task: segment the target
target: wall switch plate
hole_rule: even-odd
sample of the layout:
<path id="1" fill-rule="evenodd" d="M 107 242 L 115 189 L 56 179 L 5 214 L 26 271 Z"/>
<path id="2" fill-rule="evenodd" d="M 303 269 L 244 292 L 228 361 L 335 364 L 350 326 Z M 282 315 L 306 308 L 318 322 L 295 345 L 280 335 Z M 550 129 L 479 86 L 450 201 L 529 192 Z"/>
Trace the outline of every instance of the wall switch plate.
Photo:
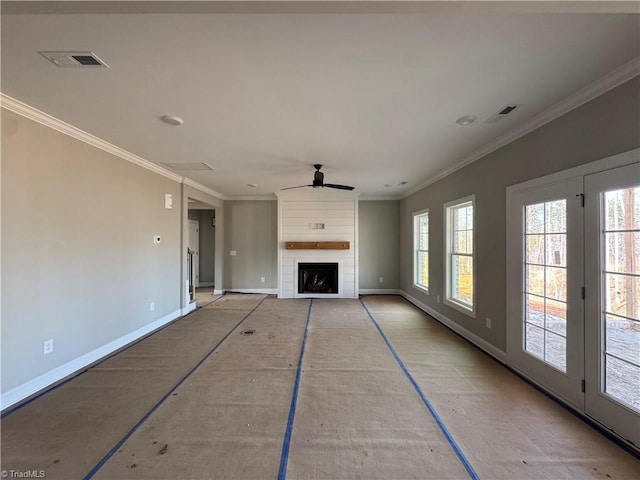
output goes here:
<path id="1" fill-rule="evenodd" d="M 53 339 L 49 339 L 43 343 L 43 354 L 45 355 L 49 354 L 53 352 Z"/>
<path id="2" fill-rule="evenodd" d="M 153 239 L 153 243 L 155 244 L 159 244 L 161 241 L 161 237 L 158 235 L 154 235 Z"/>
<path id="3" fill-rule="evenodd" d="M 237 255 L 237 251 L 233 250 L 231 250 L 229 254 L 231 255 L 229 256 L 235 256 Z"/>
<path id="4" fill-rule="evenodd" d="M 173 205 L 173 195 L 171 194 L 165 194 L 165 200 L 164 205 L 165 209 L 172 209 Z"/>
<path id="5" fill-rule="evenodd" d="M 154 311 L 155 309 L 155 303 L 153 302 L 151 302 L 149 307 L 150 309 L 150 311 Z"/>
<path id="6" fill-rule="evenodd" d="M 492 327 L 492 319 L 488 317 L 486 317 L 486 327 L 489 329 L 493 328 Z"/>
<path id="7" fill-rule="evenodd" d="M 440 303 L 440 295 L 437 295 L 436 299 L 437 297 L 437 303 Z"/>
<path id="8" fill-rule="evenodd" d="M 380 276 L 379 279 L 379 283 L 383 283 L 383 281 L 384 281 L 382 276 Z"/>
<path id="9" fill-rule="evenodd" d="M 266 280 L 265 277 L 261 277 L 261 283 L 265 283 Z"/>

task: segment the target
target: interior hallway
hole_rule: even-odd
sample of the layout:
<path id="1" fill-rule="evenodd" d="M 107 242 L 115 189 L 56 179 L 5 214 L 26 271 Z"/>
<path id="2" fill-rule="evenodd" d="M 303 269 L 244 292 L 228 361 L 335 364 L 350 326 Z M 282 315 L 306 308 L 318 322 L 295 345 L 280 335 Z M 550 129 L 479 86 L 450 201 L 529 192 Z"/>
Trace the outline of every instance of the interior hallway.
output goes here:
<path id="1" fill-rule="evenodd" d="M 219 296 L 185 317 L 23 406 L 3 413 L 1 468 L 8 471 L 43 470 L 47 478 L 184 479 L 236 478 L 241 479 L 338 479 L 481 478 L 485 479 L 640 478 L 640 461 L 521 380 L 517 376 L 398 296 L 371 296 L 361 299 L 281 300 L 266 295 Z"/>

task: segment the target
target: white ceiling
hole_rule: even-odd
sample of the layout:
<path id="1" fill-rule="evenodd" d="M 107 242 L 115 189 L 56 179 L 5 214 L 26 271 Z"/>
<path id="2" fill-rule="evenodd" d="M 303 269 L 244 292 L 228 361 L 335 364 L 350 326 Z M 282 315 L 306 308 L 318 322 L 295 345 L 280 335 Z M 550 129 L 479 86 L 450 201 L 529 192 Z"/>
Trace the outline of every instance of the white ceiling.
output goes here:
<path id="1" fill-rule="evenodd" d="M 543 9 L 528 2 L 470 3 L 450 2 L 275 2 L 270 9 L 253 1 L 241 3 L 240 13 L 217 13 L 230 4 L 211 2 L 122 2 L 97 2 L 2 2 L 1 84 L 2 92 L 154 163 L 206 162 L 214 171 L 180 173 L 230 198 L 266 195 L 285 187 L 311 183 L 314 163 L 324 164 L 325 182 L 351 184 L 364 196 L 397 198 L 462 163 L 573 94 L 640 56 L 640 15 L 636 13 L 581 13 L 594 11 L 637 12 L 637 2 L 576 2 L 572 5 L 547 2 Z M 109 65 L 108 69 L 60 69 L 36 53 L 42 50 L 92 51 Z M 523 105 L 497 125 L 483 122 L 508 103 Z M 166 114 L 182 116 L 185 125 L 173 128 L 158 120 Z M 454 120 L 471 113 L 480 119 L 469 127 L 458 126 Z M 164 13 L 114 13 L 121 12 L 159 11 Z M 104 13 L 80 13 L 98 9 Z M 52 14 L 63 9 L 71 13 Z"/>

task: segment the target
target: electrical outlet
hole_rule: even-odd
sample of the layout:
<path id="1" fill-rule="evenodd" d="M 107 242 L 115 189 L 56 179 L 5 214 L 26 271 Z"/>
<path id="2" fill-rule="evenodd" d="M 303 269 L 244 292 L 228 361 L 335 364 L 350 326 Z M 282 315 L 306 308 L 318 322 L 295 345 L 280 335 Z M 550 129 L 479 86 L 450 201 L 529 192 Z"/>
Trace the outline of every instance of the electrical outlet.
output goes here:
<path id="1" fill-rule="evenodd" d="M 45 341 L 43 345 L 43 354 L 46 355 L 47 355 L 53 352 L 53 339 L 48 339 L 50 340 Z"/>
<path id="2" fill-rule="evenodd" d="M 155 309 L 155 303 L 153 302 L 151 302 L 149 306 L 150 310 L 150 311 L 154 311 Z"/>
<path id="3" fill-rule="evenodd" d="M 266 281 L 265 277 L 261 277 L 261 283 L 265 283 L 265 279 Z"/>
<path id="4" fill-rule="evenodd" d="M 492 327 L 492 319 L 488 317 L 486 317 L 486 327 L 489 329 L 493 328 Z"/>
<path id="5" fill-rule="evenodd" d="M 383 281 L 384 281 L 382 276 L 380 276 L 379 279 L 379 283 L 383 283 Z"/>
<path id="6" fill-rule="evenodd" d="M 232 250 L 229 252 L 230 256 L 235 256 L 237 255 L 237 251 L 233 250 Z"/>

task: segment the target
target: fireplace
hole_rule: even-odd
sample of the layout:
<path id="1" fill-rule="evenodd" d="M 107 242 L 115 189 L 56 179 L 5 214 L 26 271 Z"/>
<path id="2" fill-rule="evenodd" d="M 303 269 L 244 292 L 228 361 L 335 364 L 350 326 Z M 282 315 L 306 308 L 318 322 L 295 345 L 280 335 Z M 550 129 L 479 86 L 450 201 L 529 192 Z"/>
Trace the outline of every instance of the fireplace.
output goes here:
<path id="1" fill-rule="evenodd" d="M 338 262 L 314 263 L 300 263 L 298 265 L 298 294 L 339 294 L 338 269 Z"/>

